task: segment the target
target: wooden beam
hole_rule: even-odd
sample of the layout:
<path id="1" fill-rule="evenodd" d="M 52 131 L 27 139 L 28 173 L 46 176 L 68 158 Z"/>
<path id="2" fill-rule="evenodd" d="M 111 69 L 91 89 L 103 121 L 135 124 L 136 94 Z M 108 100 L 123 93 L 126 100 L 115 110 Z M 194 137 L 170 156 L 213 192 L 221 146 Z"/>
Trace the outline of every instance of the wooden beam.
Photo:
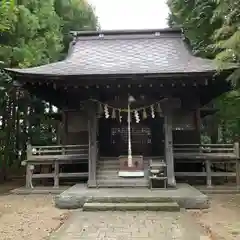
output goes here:
<path id="1" fill-rule="evenodd" d="M 207 177 L 208 172 L 175 172 L 175 175 L 178 177 Z M 236 173 L 232 172 L 211 172 L 211 177 L 235 177 L 236 175 Z"/>
<path id="2" fill-rule="evenodd" d="M 88 177 L 88 173 L 86 172 L 80 172 L 82 173 L 77 172 L 75 173 L 59 173 L 59 178 L 69 178 L 73 177 L 73 178 L 77 177 L 80 178 L 84 178 Z M 33 174 L 32 177 L 34 179 L 52 178 L 54 178 L 54 173 L 42 173 L 40 174 Z"/>

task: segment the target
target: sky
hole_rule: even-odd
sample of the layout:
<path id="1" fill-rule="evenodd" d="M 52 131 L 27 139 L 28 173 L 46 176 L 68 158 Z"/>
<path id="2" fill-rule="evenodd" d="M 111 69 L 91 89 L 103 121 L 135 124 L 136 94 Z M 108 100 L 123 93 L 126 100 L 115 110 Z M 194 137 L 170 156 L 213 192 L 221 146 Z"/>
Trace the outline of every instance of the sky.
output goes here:
<path id="1" fill-rule="evenodd" d="M 98 17 L 99 22 L 102 30 L 107 30 L 130 29 L 147 29 L 166 28 L 167 26 L 168 8 L 166 4 L 166 0 L 88 0 L 89 3 L 95 8 L 95 12 Z"/>

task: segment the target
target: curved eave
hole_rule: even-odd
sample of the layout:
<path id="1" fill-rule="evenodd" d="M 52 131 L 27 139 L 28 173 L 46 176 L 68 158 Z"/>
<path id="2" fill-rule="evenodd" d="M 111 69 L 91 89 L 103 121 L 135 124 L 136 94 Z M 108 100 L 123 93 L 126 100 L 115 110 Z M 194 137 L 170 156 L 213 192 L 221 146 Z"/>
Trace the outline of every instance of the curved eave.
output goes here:
<path id="1" fill-rule="evenodd" d="M 95 78 L 93 77 L 99 78 L 103 77 L 108 78 L 128 78 L 135 77 L 140 76 L 138 77 L 155 78 L 161 78 L 180 77 L 185 76 L 189 77 L 194 76 L 199 76 L 210 77 L 219 74 L 225 73 L 230 74 L 235 70 L 238 68 L 236 67 L 229 67 L 231 68 L 226 68 L 219 71 L 215 69 L 205 71 L 197 72 L 192 71 L 192 72 L 157 72 L 127 73 L 117 73 L 119 72 L 106 74 L 107 73 L 91 74 L 92 73 L 84 74 L 73 74 L 75 73 L 69 74 L 70 73 L 63 74 L 44 72 L 38 73 L 29 71 L 25 71 L 28 69 L 15 69 L 5 68 L 4 70 L 10 74 L 11 76 L 20 77 L 25 77 L 29 79 L 31 78 L 35 79 L 35 78 L 44 80 L 44 79 L 48 80 L 52 79 L 71 78 L 89 78 L 87 77 Z"/>

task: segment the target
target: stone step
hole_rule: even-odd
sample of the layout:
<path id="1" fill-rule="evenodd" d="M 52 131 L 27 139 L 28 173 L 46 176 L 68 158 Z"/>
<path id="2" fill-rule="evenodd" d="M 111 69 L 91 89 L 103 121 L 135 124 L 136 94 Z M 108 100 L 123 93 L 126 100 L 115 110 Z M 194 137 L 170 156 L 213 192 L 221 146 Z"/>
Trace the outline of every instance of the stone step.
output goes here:
<path id="1" fill-rule="evenodd" d="M 88 202 L 83 205 L 83 211 L 158 211 L 175 212 L 180 211 L 180 209 L 179 205 L 175 202 L 168 202 L 148 203 L 145 202 L 141 203 L 134 202 L 126 203 L 106 203 Z"/>
<path id="2" fill-rule="evenodd" d="M 116 196 L 112 195 L 114 196 L 93 196 L 86 201 L 89 203 L 130 203 L 165 203 L 174 202 L 172 198 L 168 197 L 156 196 L 149 195 L 151 196 L 143 196 L 139 195 L 135 196 L 125 196 L 119 195 L 121 196 Z"/>

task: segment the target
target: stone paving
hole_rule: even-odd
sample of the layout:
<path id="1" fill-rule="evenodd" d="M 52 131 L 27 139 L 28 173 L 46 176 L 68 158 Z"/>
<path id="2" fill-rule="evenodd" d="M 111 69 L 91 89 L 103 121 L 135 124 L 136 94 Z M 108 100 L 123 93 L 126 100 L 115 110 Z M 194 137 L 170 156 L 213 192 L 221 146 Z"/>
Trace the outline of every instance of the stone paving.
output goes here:
<path id="1" fill-rule="evenodd" d="M 53 240 L 128 240 L 170 240 L 211 240 L 203 232 L 187 212 L 172 213 L 168 212 L 83 212 L 79 210 L 75 210 L 70 218 L 50 239 Z"/>

